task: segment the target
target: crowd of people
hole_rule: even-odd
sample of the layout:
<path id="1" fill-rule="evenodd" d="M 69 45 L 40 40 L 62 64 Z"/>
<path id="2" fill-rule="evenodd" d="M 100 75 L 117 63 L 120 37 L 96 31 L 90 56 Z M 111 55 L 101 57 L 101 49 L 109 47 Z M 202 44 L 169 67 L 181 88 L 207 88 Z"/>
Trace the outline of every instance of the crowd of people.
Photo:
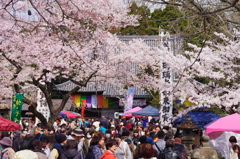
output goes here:
<path id="1" fill-rule="evenodd" d="M 170 126 L 161 126 L 158 121 L 146 119 L 139 119 L 119 120 L 109 119 L 104 116 L 100 119 L 87 119 L 77 118 L 73 120 L 61 118 L 56 120 L 52 128 L 45 127 L 40 123 L 39 123 L 31 128 L 23 125 L 23 129 L 20 131 L 15 131 L 12 136 L 2 133 L 0 144 L 2 146 L 0 159 L 188 159 L 193 158 L 200 159 L 204 158 L 211 159 L 218 159 L 220 155 L 217 151 L 211 148 L 208 142 L 210 137 L 202 135 L 200 131 L 193 131 L 194 139 L 192 147 L 193 151 L 189 152 L 182 143 L 182 136 L 180 131 Z M 238 159 L 239 147 L 236 140 L 233 135 L 229 140 L 232 145 L 229 150 L 230 152 L 230 159 Z"/>

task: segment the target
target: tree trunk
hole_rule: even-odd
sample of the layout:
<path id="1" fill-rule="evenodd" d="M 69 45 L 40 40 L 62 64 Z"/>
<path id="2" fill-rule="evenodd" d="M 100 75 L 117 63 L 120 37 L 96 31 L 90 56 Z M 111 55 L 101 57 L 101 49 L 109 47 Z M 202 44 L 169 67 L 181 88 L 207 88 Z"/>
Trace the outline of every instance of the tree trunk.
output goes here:
<path id="1" fill-rule="evenodd" d="M 58 112 L 57 114 L 54 114 L 50 115 L 49 119 L 46 125 L 48 128 L 52 128 L 54 123 L 58 116 Z"/>

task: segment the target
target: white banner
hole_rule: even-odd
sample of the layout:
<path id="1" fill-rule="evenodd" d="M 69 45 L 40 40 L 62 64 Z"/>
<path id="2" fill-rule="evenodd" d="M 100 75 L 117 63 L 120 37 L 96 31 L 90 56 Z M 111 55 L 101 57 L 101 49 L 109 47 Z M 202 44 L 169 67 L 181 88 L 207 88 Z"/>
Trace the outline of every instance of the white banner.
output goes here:
<path id="1" fill-rule="evenodd" d="M 161 108 L 160 109 L 160 117 L 161 125 L 167 125 L 171 123 L 172 111 L 173 107 L 172 103 L 173 97 L 171 90 L 171 87 L 167 88 L 160 91 L 161 100 L 160 103 Z M 172 72 L 170 71 L 170 67 L 164 62 L 162 62 L 161 71 L 161 80 L 169 84 L 172 86 L 173 79 L 172 76 Z"/>
<path id="2" fill-rule="evenodd" d="M 46 119 L 48 121 L 50 116 L 50 112 L 45 96 L 42 91 L 38 88 L 37 95 L 37 111 L 39 111 Z M 36 119 L 36 124 L 41 122 L 37 117 Z M 44 84 L 43 82 L 40 83 Z"/>

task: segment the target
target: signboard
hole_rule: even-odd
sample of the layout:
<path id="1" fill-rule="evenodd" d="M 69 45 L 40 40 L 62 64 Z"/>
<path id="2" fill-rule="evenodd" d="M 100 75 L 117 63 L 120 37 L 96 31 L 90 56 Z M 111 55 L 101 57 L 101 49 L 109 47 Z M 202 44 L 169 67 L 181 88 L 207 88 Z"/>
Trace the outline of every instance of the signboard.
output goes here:
<path id="1" fill-rule="evenodd" d="M 171 86 L 170 88 L 166 88 L 160 91 L 161 95 L 160 93 L 161 98 L 160 105 L 161 105 L 160 112 L 160 120 L 162 125 L 169 124 L 171 123 L 170 117 L 172 116 L 172 111 L 173 107 L 172 102 L 173 96 L 171 92 Z M 170 71 L 170 67 L 164 62 L 162 62 L 161 71 L 161 80 L 171 85 L 172 85 L 172 72 Z"/>
<path id="2" fill-rule="evenodd" d="M 12 102 L 11 117 L 11 121 L 18 123 L 20 123 L 20 121 L 22 110 L 22 106 L 24 97 L 23 94 L 14 94 L 12 98 Z"/>
<path id="3" fill-rule="evenodd" d="M 38 88 L 37 97 L 37 111 L 41 113 L 45 118 L 47 120 L 47 122 L 50 116 L 50 112 L 45 96 L 43 92 Z M 36 119 L 36 124 L 39 123 L 40 123 L 40 121 L 37 117 Z"/>

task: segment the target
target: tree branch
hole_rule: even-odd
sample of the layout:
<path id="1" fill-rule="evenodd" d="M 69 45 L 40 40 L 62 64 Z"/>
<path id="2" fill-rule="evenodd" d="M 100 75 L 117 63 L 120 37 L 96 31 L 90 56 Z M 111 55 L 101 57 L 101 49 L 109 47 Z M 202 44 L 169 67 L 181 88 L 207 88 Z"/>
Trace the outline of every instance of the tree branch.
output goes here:
<path id="1" fill-rule="evenodd" d="M 240 0 L 234 0 L 229 6 L 219 9 L 218 9 L 214 11 L 208 12 L 200 12 L 199 15 L 205 15 L 214 14 L 228 9 L 231 8 L 235 7 L 236 5 L 239 1 Z"/>

